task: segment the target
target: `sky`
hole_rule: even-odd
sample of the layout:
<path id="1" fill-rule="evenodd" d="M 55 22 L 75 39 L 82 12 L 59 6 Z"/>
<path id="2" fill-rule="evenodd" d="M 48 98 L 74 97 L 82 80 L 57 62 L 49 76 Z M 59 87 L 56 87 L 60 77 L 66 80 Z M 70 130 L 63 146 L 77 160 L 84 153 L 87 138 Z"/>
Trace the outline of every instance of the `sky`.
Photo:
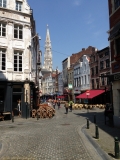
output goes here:
<path id="1" fill-rule="evenodd" d="M 83 49 L 81 48 L 88 48 L 88 46 L 92 46 L 98 48 L 96 49 L 100 50 L 108 46 L 109 46 L 108 35 L 107 31 L 109 30 L 109 23 L 108 4 L 108 0 L 99 0 L 101 1 L 95 0 L 27 0 L 29 5 L 33 11 L 33 15 L 36 22 L 36 31 L 39 35 L 41 37 L 40 44 L 40 49 L 42 52 L 42 64 L 43 64 L 45 48 L 44 49 L 47 27 L 47 23 L 49 27 L 49 29 L 52 48 L 53 64 L 53 69 L 57 68 L 62 71 L 62 61 L 73 54 L 73 53 L 77 53 Z"/>

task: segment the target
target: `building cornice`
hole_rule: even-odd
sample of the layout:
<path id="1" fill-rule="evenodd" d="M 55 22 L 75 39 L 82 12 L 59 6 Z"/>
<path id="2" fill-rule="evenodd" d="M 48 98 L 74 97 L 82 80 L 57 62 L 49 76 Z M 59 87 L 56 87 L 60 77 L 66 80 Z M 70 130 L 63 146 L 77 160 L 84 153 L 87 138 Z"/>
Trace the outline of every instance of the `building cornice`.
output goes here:
<path id="1" fill-rule="evenodd" d="M 27 16 L 33 15 L 31 13 L 19 12 L 21 11 L 13 10 L 8 8 L 0 7 L 0 10 L 4 12 L 14 13 L 18 15 Z"/>

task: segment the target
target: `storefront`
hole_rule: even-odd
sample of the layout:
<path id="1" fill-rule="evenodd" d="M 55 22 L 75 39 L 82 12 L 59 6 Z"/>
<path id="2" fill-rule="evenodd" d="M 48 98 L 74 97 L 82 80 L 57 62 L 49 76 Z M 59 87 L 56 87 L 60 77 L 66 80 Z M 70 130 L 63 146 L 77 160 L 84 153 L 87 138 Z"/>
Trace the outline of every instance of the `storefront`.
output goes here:
<path id="1" fill-rule="evenodd" d="M 27 81 L 22 82 L 4 81 L 0 81 L 0 113 L 7 117 L 11 118 L 12 115 L 17 116 L 18 116 L 18 103 L 20 106 L 21 116 L 22 118 L 26 118 L 30 117 L 31 110 L 37 106 L 37 97 L 36 90 L 34 84 L 34 83 Z"/>

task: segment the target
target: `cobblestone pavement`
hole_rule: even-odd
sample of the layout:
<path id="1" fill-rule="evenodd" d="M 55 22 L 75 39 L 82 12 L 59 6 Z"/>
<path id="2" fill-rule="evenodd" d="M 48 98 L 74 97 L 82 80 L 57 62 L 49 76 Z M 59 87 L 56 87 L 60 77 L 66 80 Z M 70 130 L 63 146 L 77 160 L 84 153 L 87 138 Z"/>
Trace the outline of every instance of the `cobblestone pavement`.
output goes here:
<path id="1" fill-rule="evenodd" d="M 56 116 L 51 119 L 38 119 L 40 120 L 29 118 L 30 119 L 15 118 L 14 124 L 10 121 L 1 121 L 0 124 L 0 160 L 101 160 L 100 156 L 99 156 L 94 148 L 85 137 L 81 131 L 81 127 L 86 123 L 86 118 L 81 116 L 76 115 L 81 111 L 77 110 L 77 111 L 73 110 L 73 112 L 69 112 L 68 115 L 64 114 L 65 110 L 63 107 L 58 110 L 56 108 Z"/>

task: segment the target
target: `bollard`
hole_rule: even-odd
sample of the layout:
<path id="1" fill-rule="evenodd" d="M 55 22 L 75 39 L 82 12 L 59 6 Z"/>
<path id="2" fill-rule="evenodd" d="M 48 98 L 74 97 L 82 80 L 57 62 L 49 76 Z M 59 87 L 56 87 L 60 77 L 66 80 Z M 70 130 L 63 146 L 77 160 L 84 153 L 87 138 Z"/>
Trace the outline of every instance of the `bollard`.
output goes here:
<path id="1" fill-rule="evenodd" d="M 89 129 L 89 119 L 87 117 L 87 129 Z"/>
<path id="2" fill-rule="evenodd" d="M 37 115 L 37 121 L 39 118 L 37 113 Z"/>
<path id="3" fill-rule="evenodd" d="M 95 135 L 96 139 L 99 139 L 99 135 L 98 126 L 96 124 L 96 126 L 95 129 L 96 127 L 95 133 L 96 137 Z"/>
<path id="4" fill-rule="evenodd" d="M 14 116 L 12 116 L 12 122 L 14 122 Z"/>
<path id="5" fill-rule="evenodd" d="M 115 139 L 115 149 L 114 147 L 115 153 L 115 158 L 118 159 L 120 158 L 119 143 L 118 138 L 118 137 L 113 138 Z"/>
<path id="6" fill-rule="evenodd" d="M 94 115 L 94 124 L 96 124 L 96 115 Z"/>

